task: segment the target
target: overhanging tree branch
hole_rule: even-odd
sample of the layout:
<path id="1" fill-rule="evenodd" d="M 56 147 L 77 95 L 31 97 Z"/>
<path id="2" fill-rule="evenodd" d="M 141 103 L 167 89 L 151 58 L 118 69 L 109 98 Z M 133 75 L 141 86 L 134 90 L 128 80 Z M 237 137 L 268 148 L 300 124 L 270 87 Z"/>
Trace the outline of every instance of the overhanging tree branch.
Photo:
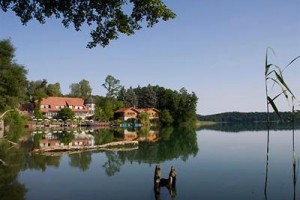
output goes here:
<path id="1" fill-rule="evenodd" d="M 25 25 L 31 20 L 36 20 L 42 24 L 46 22 L 46 18 L 50 18 L 54 17 L 61 20 L 62 23 L 67 29 L 72 23 L 76 31 L 80 31 L 82 26 L 85 24 L 93 28 L 90 33 L 92 40 L 87 45 L 88 48 L 92 48 L 100 45 L 103 47 L 107 46 L 111 40 L 118 39 L 120 33 L 128 36 L 133 34 L 142 27 L 143 20 L 145 21 L 148 27 L 150 27 L 162 20 L 166 21 L 175 18 L 176 15 L 160 0 L 75 0 L 71 1 L 61 0 L 24 0 L 20 1 L 12 0 L 0 0 L 0 9 L 6 12 L 9 10 L 13 11 L 20 19 L 23 25 Z"/>

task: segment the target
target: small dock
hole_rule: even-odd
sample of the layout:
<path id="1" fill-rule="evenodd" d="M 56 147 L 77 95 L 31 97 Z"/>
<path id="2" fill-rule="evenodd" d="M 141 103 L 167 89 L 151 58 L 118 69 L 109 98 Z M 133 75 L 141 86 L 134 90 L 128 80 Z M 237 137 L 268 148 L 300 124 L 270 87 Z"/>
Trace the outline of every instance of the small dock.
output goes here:
<path id="1" fill-rule="evenodd" d="M 97 150 L 116 151 L 120 151 L 137 150 L 139 142 L 137 141 L 116 141 L 118 142 L 113 142 L 105 144 L 100 145 L 88 146 L 71 146 L 67 145 L 63 146 L 57 146 L 45 147 L 33 150 L 34 153 L 53 152 L 66 151 L 78 151 Z"/>

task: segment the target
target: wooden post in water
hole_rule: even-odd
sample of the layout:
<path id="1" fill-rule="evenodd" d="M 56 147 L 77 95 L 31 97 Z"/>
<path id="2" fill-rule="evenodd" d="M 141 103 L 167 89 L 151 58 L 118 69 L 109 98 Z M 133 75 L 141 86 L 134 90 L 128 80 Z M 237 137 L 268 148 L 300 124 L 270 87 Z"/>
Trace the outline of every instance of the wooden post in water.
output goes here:
<path id="1" fill-rule="evenodd" d="M 172 166 L 169 174 L 169 186 L 171 187 L 175 187 L 176 185 L 176 171 L 174 167 L 175 166 Z"/>
<path id="2" fill-rule="evenodd" d="M 154 188 L 155 198 L 156 200 L 160 200 L 161 199 L 160 196 L 160 186 L 161 176 L 161 172 L 160 165 L 156 165 L 154 175 Z"/>
<path id="3" fill-rule="evenodd" d="M 170 171 L 168 179 L 162 178 L 161 177 L 161 170 L 159 165 L 156 165 L 154 175 L 154 188 L 155 196 L 156 200 L 160 200 L 160 187 L 167 187 L 168 190 L 171 197 L 174 198 L 176 195 L 176 171 L 174 167 L 172 166 Z"/>

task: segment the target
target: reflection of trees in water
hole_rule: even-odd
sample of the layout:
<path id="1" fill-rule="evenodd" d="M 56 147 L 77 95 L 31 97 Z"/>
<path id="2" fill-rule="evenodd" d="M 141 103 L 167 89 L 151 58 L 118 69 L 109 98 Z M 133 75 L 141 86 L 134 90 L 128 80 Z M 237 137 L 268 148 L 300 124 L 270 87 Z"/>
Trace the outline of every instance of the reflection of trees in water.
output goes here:
<path id="1" fill-rule="evenodd" d="M 106 152 L 107 161 L 105 162 L 103 166 L 105 169 L 105 171 L 108 176 L 112 176 L 117 172 L 119 172 L 121 167 L 125 162 L 120 159 L 120 156 L 118 152 Z"/>
<path id="2" fill-rule="evenodd" d="M 130 161 L 134 161 L 150 163 L 157 163 L 162 162 L 168 160 L 180 158 L 184 161 L 186 161 L 190 155 L 196 156 L 198 152 L 197 138 L 196 137 L 195 129 L 191 128 L 192 129 L 184 128 L 180 129 L 164 128 L 166 129 L 161 129 L 160 134 L 160 140 L 155 143 L 147 143 L 147 142 L 139 144 L 139 151 L 135 152 L 129 152 L 125 154 L 121 155 L 126 159 Z"/>
<path id="3" fill-rule="evenodd" d="M 188 160 L 189 156 L 196 156 L 198 152 L 198 148 L 196 134 L 195 129 L 191 128 L 190 129 L 186 128 L 178 129 L 169 128 L 165 128 L 160 130 L 160 140 L 154 143 L 146 142 L 139 142 L 139 149 L 135 151 L 125 152 L 106 152 L 107 160 L 103 167 L 105 168 L 107 175 L 111 176 L 120 171 L 121 166 L 127 161 L 133 162 L 144 163 L 149 163 L 151 164 L 163 162 L 169 160 L 180 158 L 184 161 Z"/>
<path id="4" fill-rule="evenodd" d="M 145 148 L 145 150 L 140 151 L 143 155 L 138 158 L 147 157 L 149 158 L 144 162 L 153 163 L 158 163 L 163 161 L 170 160 L 176 158 L 180 158 L 184 161 L 186 161 L 190 155 L 196 156 L 198 152 L 198 148 L 196 132 L 194 128 L 183 128 L 179 129 L 174 129 L 170 135 L 170 129 L 162 129 L 160 132 L 162 137 L 157 143 L 156 149 L 153 151 L 148 151 L 153 149 L 149 144 L 141 145 L 141 148 Z"/>
<path id="5" fill-rule="evenodd" d="M 58 139 L 63 143 L 66 145 L 72 142 L 72 141 L 75 137 L 74 138 L 74 133 L 72 132 L 63 131 L 62 133 L 56 134 L 58 135 Z"/>
<path id="6" fill-rule="evenodd" d="M 25 194 L 27 191 L 24 185 L 17 182 L 18 173 L 21 171 L 25 164 L 25 156 L 26 156 L 23 150 L 18 148 L 9 148 L 10 146 L 8 142 L 4 140 L 3 140 L 1 141 L 0 142 L 0 158 L 8 165 L 6 166 L 0 165 L 0 199 L 17 200 L 25 199 L 24 198 Z"/>
<path id="7" fill-rule="evenodd" d="M 159 134 L 160 138 L 157 142 L 139 142 L 139 149 L 135 151 L 125 152 L 104 152 L 108 160 L 102 165 L 107 175 L 112 176 L 121 170 L 121 166 L 125 164 L 126 161 L 142 163 L 158 163 L 176 158 L 180 158 L 185 161 L 192 155 L 195 156 L 198 152 L 197 139 L 195 129 L 175 129 L 171 127 L 161 129 Z M 1 156 L 4 155 L 9 156 L 9 158 L 1 157 L 6 162 L 10 163 L 8 159 L 12 159 L 11 163 L 16 163 L 19 167 L 14 172 L 10 171 L 12 173 L 4 172 L 1 168 L 1 176 L 6 176 L 0 179 L 4 183 L 3 178 L 8 177 L 10 174 L 14 176 L 8 179 L 12 182 L 16 179 L 17 175 L 21 169 L 32 169 L 44 171 L 50 166 L 59 167 L 61 156 L 50 156 L 35 154 L 30 155 L 27 151 L 19 149 L 20 152 L 14 156 L 13 151 L 17 151 L 12 149 L 12 153 L 2 152 Z M 92 162 L 92 152 L 83 152 L 81 153 L 69 155 L 70 160 L 69 165 L 72 167 L 77 167 L 83 171 L 88 170 L 90 165 Z M 113 141 L 115 137 L 115 132 L 107 130 L 95 133 L 95 139 L 99 144 Z M 1 187 L 9 185 L 7 180 Z M 66 139 L 70 138 L 68 134 L 66 134 Z M 2 151 L 9 148 L 5 147 Z"/>
<path id="8" fill-rule="evenodd" d="M 90 152 L 84 152 L 80 153 L 74 154 L 69 155 L 70 160 L 69 165 L 72 167 L 77 167 L 83 171 L 84 171 L 88 170 L 90 165 L 92 161 L 92 153 Z"/>
<path id="9" fill-rule="evenodd" d="M 114 139 L 114 134 L 111 130 L 107 129 L 100 129 L 96 131 L 95 131 L 94 135 L 95 145 L 99 145 L 108 143 L 113 141 Z"/>
<path id="10" fill-rule="evenodd" d="M 37 154 L 33 154 L 27 158 L 26 168 L 31 169 L 39 170 L 44 171 L 46 170 L 48 166 L 59 167 L 60 163 L 60 156 L 49 156 Z"/>

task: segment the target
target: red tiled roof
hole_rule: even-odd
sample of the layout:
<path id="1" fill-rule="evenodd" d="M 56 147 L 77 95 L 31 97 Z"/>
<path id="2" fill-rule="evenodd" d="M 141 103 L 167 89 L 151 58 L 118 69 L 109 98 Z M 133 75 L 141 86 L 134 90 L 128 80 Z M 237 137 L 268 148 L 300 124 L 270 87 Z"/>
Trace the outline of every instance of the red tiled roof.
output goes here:
<path id="1" fill-rule="evenodd" d="M 133 110 L 139 113 L 141 112 L 145 112 L 149 110 L 153 110 L 157 112 L 161 112 L 157 109 L 155 108 L 139 108 L 129 107 L 127 108 L 123 108 L 119 109 L 116 111 L 114 112 L 117 113 L 122 113 L 128 110 Z"/>
<path id="2" fill-rule="evenodd" d="M 137 109 L 133 107 L 129 107 L 127 108 L 123 108 L 119 109 L 116 111 L 114 112 L 117 113 L 122 113 L 128 110 L 132 110 L 138 112 L 138 113 L 141 112 Z"/>
<path id="3" fill-rule="evenodd" d="M 62 106 L 67 107 L 72 106 L 72 111 L 77 112 L 87 112 L 88 110 L 88 109 L 84 104 L 84 100 L 80 98 L 62 97 L 50 97 L 46 98 L 43 98 L 41 102 L 41 105 L 47 105 L 51 107 L 49 108 L 41 108 L 41 112 L 49 112 L 54 111 L 52 112 L 60 111 L 60 108 L 56 108 L 56 106 Z M 74 109 L 74 106 L 82 106 L 83 109 L 79 110 L 80 109 Z"/>

